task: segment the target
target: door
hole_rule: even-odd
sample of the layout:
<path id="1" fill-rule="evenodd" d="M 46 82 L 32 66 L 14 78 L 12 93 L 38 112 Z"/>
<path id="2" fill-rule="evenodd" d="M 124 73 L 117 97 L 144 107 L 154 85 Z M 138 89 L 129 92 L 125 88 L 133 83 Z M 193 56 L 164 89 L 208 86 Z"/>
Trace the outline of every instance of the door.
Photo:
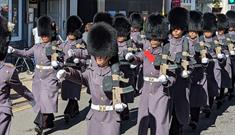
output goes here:
<path id="1" fill-rule="evenodd" d="M 67 38 L 64 36 L 66 36 L 65 31 L 66 33 L 65 29 L 66 30 L 65 24 L 66 18 L 66 2 L 67 4 L 66 0 L 48 0 L 47 3 L 47 15 L 52 17 L 52 18 L 56 23 L 59 30 L 59 33 L 63 39 Z"/>

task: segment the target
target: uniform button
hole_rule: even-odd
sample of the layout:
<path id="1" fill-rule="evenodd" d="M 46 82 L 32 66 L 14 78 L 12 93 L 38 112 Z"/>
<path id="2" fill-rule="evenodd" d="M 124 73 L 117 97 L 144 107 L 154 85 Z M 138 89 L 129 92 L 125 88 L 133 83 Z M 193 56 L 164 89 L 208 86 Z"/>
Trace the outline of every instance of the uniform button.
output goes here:
<path id="1" fill-rule="evenodd" d="M 102 102 L 104 99 L 104 97 L 101 97 Z"/>
<path id="2" fill-rule="evenodd" d="M 39 80 L 41 81 L 43 79 L 40 78 Z"/>
<path id="3" fill-rule="evenodd" d="M 152 85 L 152 83 L 149 84 Z"/>
<path id="4" fill-rule="evenodd" d="M 152 71 L 150 74 L 153 75 Z"/>
<path id="5" fill-rule="evenodd" d="M 103 88 L 102 84 L 100 87 Z"/>

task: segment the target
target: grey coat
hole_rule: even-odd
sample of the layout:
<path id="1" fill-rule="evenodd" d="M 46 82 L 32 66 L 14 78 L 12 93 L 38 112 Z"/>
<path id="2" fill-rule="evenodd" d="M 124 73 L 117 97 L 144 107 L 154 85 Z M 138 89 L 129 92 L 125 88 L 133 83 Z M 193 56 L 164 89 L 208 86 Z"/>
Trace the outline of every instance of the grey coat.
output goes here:
<path id="1" fill-rule="evenodd" d="M 57 70 L 53 69 L 46 69 L 42 70 L 42 69 L 35 68 L 35 71 L 32 84 L 32 90 L 36 103 L 35 107 L 34 105 L 34 110 L 37 114 L 37 112 L 41 111 L 41 113 L 56 113 L 58 108 L 57 106 L 58 104 L 58 80 L 56 77 Z M 32 47 L 31 49 L 27 50 L 21 50 L 15 49 L 17 50 L 13 53 L 20 56 L 29 57 L 34 57 L 36 65 L 47 66 L 51 66 L 51 60 L 47 58 L 46 53 L 46 46 L 50 46 L 50 42 L 46 44 L 42 43 L 41 44 L 37 44 Z"/>
<path id="2" fill-rule="evenodd" d="M 190 84 L 189 79 L 185 79 L 181 77 L 181 73 L 182 73 L 181 69 L 177 69 L 176 72 L 176 77 L 177 75 L 176 81 L 170 89 L 171 95 L 172 93 L 173 103 L 173 107 L 176 114 L 176 116 L 181 125 L 188 124 L 189 120 L 190 105 L 189 100 Z M 174 63 L 179 64 L 178 62 L 180 61 L 180 56 L 183 50 L 183 45 L 182 45 L 184 40 L 187 40 L 186 37 L 183 37 L 179 39 L 170 38 L 170 43 L 167 47 L 167 45 L 165 45 L 165 48 L 169 48 L 168 55 L 170 55 L 170 59 L 173 60 Z"/>
<path id="3" fill-rule="evenodd" d="M 10 98 L 10 89 L 14 89 L 17 93 L 21 95 L 31 102 L 31 105 L 34 105 L 35 103 L 33 95 L 26 87 L 22 85 L 21 81 L 19 79 L 18 74 L 15 67 L 13 65 L 5 63 L 2 61 L 0 61 L 0 75 L 1 73 L 0 80 L 0 124 L 0 134 L 3 135 L 8 135 L 9 133 L 11 120 L 12 112 L 12 104 Z"/>
<path id="4" fill-rule="evenodd" d="M 227 39 L 226 35 L 222 35 L 222 36 L 217 35 L 217 37 L 219 41 L 222 46 L 222 50 L 223 52 L 227 57 L 227 58 L 224 64 L 219 66 L 221 66 L 221 88 L 232 88 L 232 73 L 231 60 L 229 56 L 229 52 L 227 48 L 228 45 L 227 44 L 226 37 Z"/>
<path id="5" fill-rule="evenodd" d="M 82 73 L 78 70 L 74 70 L 76 69 L 69 68 L 70 74 L 66 78 L 71 80 L 77 83 L 81 83 L 88 87 L 89 87 L 91 96 L 92 104 L 97 105 L 108 105 L 108 106 L 112 105 L 112 101 L 108 95 L 103 90 L 103 80 L 105 76 L 111 76 L 111 68 L 109 67 L 102 68 L 98 67 L 94 62 L 93 65 L 87 68 L 85 72 Z M 98 135 L 96 134 L 105 135 L 120 135 L 120 116 L 115 110 L 106 112 L 101 112 L 91 109 L 87 115 L 86 118 L 88 122 L 87 135 Z"/>
<path id="6" fill-rule="evenodd" d="M 72 82 L 68 80 L 64 80 L 62 83 L 61 96 L 63 100 L 71 99 L 75 99 L 80 100 L 80 95 L 82 86 L 73 82 Z M 82 55 L 83 54 L 87 51 L 84 49 L 76 49 L 75 46 L 78 43 L 82 44 L 82 40 L 78 41 L 66 41 L 66 42 L 61 44 L 59 47 L 63 50 L 64 54 L 64 61 L 67 62 L 69 61 L 71 63 L 73 59 L 69 59 L 72 58 L 68 56 L 68 50 L 71 49 L 75 51 L 75 55 L 74 58 L 78 58 L 80 60 L 78 66 L 79 64 L 79 68 L 83 68 L 80 66 L 84 66 L 84 62 L 85 60 L 80 57 L 79 53 L 80 51 Z M 77 53 L 77 57 L 76 55 Z M 84 55 L 83 57 L 85 57 Z"/>
<path id="7" fill-rule="evenodd" d="M 168 135 L 169 133 L 170 127 L 170 123 L 171 115 L 170 115 L 172 103 L 169 87 L 170 86 L 172 85 L 175 79 L 174 76 L 169 75 L 169 83 L 167 86 L 163 86 L 160 82 L 152 82 L 144 81 L 142 92 L 140 96 L 138 115 L 138 129 L 139 135 L 147 135 L 148 128 L 150 124 L 150 126 L 152 131 L 150 132 L 154 132 L 157 135 Z M 149 61 L 149 59 L 144 55 L 144 51 L 148 51 L 150 51 L 152 55 L 156 56 L 161 54 L 163 52 L 162 51 L 161 47 L 154 49 L 150 47 L 150 44 L 148 40 L 144 46 L 144 50 L 143 52 L 139 53 L 136 57 L 141 61 L 143 61 L 143 76 L 146 77 L 151 77 L 158 78 L 159 76 L 160 70 L 155 68 L 154 63 Z M 151 119 L 149 118 L 152 117 Z"/>
<path id="8" fill-rule="evenodd" d="M 208 93 L 209 97 L 213 97 L 218 96 L 219 92 L 219 88 L 221 88 L 221 67 L 220 67 L 218 59 L 216 59 L 216 55 L 214 49 L 210 47 L 208 50 L 208 58 L 211 59 L 208 65 L 206 70 L 207 74 L 207 79 Z M 209 44 L 213 44 L 213 38 L 204 38 L 205 43 Z"/>
<path id="9" fill-rule="evenodd" d="M 199 107 L 206 106 L 204 105 L 209 105 L 208 92 L 207 87 L 207 83 L 205 69 L 202 67 L 197 67 L 193 69 L 192 68 L 192 72 L 190 76 L 191 81 L 190 92 L 190 98 L 189 96 L 190 102 L 190 108 Z M 189 42 L 189 47 L 190 55 L 191 53 L 194 57 L 197 63 L 197 65 L 200 65 L 201 63 L 200 52 L 196 52 L 195 45 L 198 44 L 199 40 L 200 39 L 192 40 L 188 38 Z"/>

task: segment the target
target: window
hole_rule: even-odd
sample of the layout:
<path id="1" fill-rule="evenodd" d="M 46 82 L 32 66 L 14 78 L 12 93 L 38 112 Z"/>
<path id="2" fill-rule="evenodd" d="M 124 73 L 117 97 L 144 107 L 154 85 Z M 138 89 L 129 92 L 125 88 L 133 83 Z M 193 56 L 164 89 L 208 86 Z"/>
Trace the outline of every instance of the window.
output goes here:
<path id="1" fill-rule="evenodd" d="M 18 41 L 22 39 L 22 0 L 0 0 L 0 14 L 8 19 L 8 21 L 9 21 L 15 24 L 15 27 L 12 33 L 12 41 Z"/>

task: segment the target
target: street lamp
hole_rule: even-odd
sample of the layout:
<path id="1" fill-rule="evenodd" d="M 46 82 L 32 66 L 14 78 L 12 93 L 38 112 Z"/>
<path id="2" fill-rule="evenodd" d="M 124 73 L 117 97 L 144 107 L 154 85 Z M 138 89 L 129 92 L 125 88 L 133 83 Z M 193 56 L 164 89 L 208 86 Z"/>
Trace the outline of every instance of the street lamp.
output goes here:
<path id="1" fill-rule="evenodd" d="M 213 4 L 211 5 L 213 5 L 212 8 L 212 12 L 215 13 L 220 13 L 222 9 L 221 2 L 221 0 L 213 0 Z"/>

